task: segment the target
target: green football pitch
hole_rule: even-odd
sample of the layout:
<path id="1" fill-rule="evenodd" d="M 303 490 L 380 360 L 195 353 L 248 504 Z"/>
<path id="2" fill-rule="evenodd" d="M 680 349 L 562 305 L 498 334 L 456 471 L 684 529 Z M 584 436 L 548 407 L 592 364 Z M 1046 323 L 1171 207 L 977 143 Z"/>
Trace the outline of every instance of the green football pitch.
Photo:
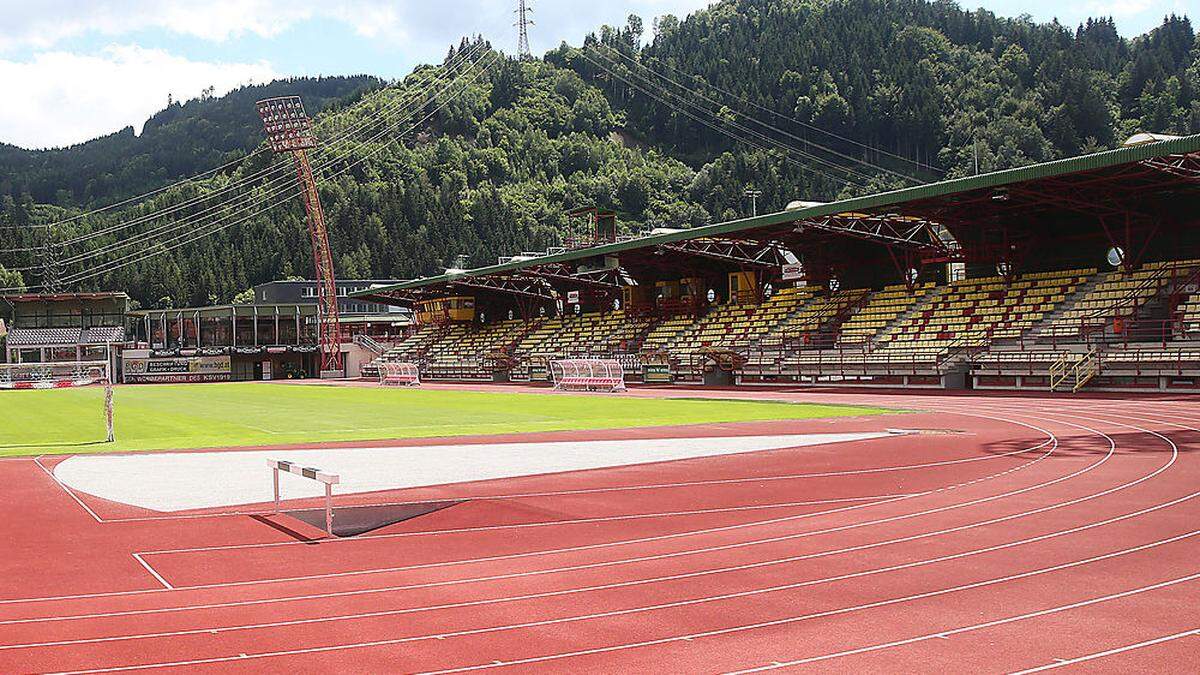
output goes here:
<path id="1" fill-rule="evenodd" d="M 609 396 L 398 389 L 259 383 L 235 384 L 133 386 L 116 389 L 116 443 L 104 443 L 103 388 L 0 392 L 0 456 L 228 447 L 544 431 L 561 431 L 873 415 L 890 411 L 870 408 L 730 400 L 662 399 Z"/>

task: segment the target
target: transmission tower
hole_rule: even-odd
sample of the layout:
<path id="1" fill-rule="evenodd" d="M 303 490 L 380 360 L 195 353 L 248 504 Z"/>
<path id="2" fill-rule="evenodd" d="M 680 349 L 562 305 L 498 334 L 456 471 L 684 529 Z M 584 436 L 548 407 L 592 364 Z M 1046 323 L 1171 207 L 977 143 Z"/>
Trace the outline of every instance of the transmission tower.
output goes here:
<path id="1" fill-rule="evenodd" d="M 42 291 L 51 294 L 56 294 L 62 291 L 62 268 L 60 256 L 62 251 L 58 241 L 48 229 L 41 254 L 42 258 Z"/>
<path id="2" fill-rule="evenodd" d="M 522 58 L 531 58 L 531 53 L 528 30 L 529 26 L 536 25 L 530 16 L 533 12 L 531 4 L 528 0 L 518 0 L 518 8 L 515 12 L 519 18 L 515 25 L 518 29 L 518 55 Z"/>
<path id="3" fill-rule="evenodd" d="M 311 120 L 306 114 L 301 99 L 295 95 L 259 101 L 256 105 L 272 149 L 276 153 L 291 153 L 297 171 L 306 209 L 317 283 L 318 319 L 318 334 L 321 357 L 321 374 L 343 372 L 343 362 L 340 349 L 340 328 L 337 293 L 332 254 L 316 183 L 308 156 L 307 150 L 317 146 Z"/>

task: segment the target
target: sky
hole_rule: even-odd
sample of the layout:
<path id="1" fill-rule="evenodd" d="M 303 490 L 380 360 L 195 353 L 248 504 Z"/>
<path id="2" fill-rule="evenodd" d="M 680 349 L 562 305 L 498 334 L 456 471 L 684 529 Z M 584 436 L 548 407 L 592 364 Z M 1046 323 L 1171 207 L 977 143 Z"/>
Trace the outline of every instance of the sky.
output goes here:
<path id="1" fill-rule="evenodd" d="M 415 64 L 441 61 L 449 46 L 467 34 L 483 34 L 498 47 L 513 52 L 516 41 L 513 11 L 518 0 L 0 0 L 0 83 L 6 95 L 0 101 L 0 141 L 30 148 L 63 147 L 132 126 L 138 133 L 147 118 L 166 106 L 168 96 L 186 101 L 212 86 L 218 96 L 246 83 L 264 83 L 281 76 L 370 74 L 388 78 L 403 77 Z M 630 12 L 641 15 L 648 31 L 654 17 L 669 13 L 682 16 L 708 5 L 710 0 L 530 0 L 536 25 L 530 29 L 533 52 L 540 54 L 564 41 L 575 44 L 601 24 L 623 25 Z M 1072 26 L 1089 16 L 1113 16 L 1122 35 L 1136 36 L 1155 26 L 1170 12 L 1200 15 L 1194 0 L 959 0 L 964 7 L 984 6 L 1002 16 L 1030 15 L 1039 22 L 1055 18 Z"/>

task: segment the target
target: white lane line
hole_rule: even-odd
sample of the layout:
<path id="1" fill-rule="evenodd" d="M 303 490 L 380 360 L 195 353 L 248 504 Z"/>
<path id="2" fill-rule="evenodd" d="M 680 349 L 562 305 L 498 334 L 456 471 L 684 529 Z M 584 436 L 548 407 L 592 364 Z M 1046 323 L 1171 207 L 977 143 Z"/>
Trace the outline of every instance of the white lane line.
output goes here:
<path id="1" fill-rule="evenodd" d="M 57 478 L 41 461 L 42 455 L 34 458 L 34 463 L 61 489 L 69 496 L 86 512 L 98 523 L 106 522 L 99 516 L 70 489 Z"/>
<path id="2" fill-rule="evenodd" d="M 812 531 L 763 539 L 633 558 L 545 569 L 408 585 L 380 587 L 324 593 L 240 601 L 86 614 L 0 620 L 0 625 L 76 620 L 225 608 L 381 593 L 439 586 L 482 582 L 591 569 L 721 551 L 807 537 L 848 529 L 844 526 L 825 530 Z M 1005 521 L 1058 507 L 1052 506 L 1032 511 L 933 532 L 863 545 L 766 562 L 761 564 L 771 564 L 854 551 L 913 540 Z M 1061 423 L 1090 431 L 1101 436 L 1105 435 L 1089 427 L 1063 422 Z M 1066 506 L 1111 492 L 1106 492 L 1061 504 Z M 1115 447 L 1112 439 L 1105 436 L 1109 440 L 1110 450 Z"/>
<path id="3" fill-rule="evenodd" d="M 1099 659 L 1184 638 L 1200 636 L 1200 629 L 1192 629 L 1186 631 L 1156 638 L 1120 647 L 1069 659 L 1056 659 L 1053 663 L 1016 672 L 1012 675 L 1026 675 Z"/>
<path id="4" fill-rule="evenodd" d="M 914 496 L 919 493 L 895 493 L 889 494 L 827 499 L 689 510 L 541 521 L 532 522 L 392 533 L 379 535 L 361 535 L 353 539 L 360 541 L 370 541 L 501 530 L 519 529 L 645 519 L 667 518 L 698 515 L 764 510 L 844 503 L 893 500 L 897 498 Z M 270 548 L 298 545 L 323 545 L 352 540 L 342 539 L 326 539 L 312 542 L 293 541 L 221 545 L 215 546 L 138 551 L 139 555 L 159 555 Z"/>
<path id="5" fill-rule="evenodd" d="M 153 567 L 138 554 L 134 553 L 133 558 L 155 578 L 164 588 L 169 590 L 174 588 L 171 584 L 164 579 Z"/>
<path id="6" fill-rule="evenodd" d="M 840 527 L 776 537 L 668 553 L 577 565 L 432 582 L 262 599 L 85 614 L 0 620 L 0 625 L 55 622 L 88 619 L 195 611 L 373 594 L 512 579 L 602 568 L 716 552 L 808 537 L 846 529 Z M 1098 497 L 1135 484 L 1128 483 L 1108 491 L 1022 513 L 936 531 L 838 549 L 823 551 L 685 575 L 679 577 L 748 569 L 824 557 L 902 543 L 989 525 L 1071 505 Z"/>
<path id="7" fill-rule="evenodd" d="M 753 670 L 760 671 L 790 666 L 847 655 L 882 649 L 892 646 L 897 646 L 921 640 L 928 639 L 929 635 L 892 644 L 878 645 L 873 647 L 855 650 L 790 662 L 786 662 L 781 665 L 766 665 Z M 1058 413 L 1063 416 L 1105 422 L 1118 426 L 1134 429 L 1146 434 L 1156 436 L 1171 446 L 1172 454 L 1172 465 L 1179 455 L 1178 445 L 1168 437 L 1155 431 L 1091 416 L 1074 415 L 1069 413 Z M 1187 430 L 1200 431 L 1191 427 L 1161 420 L 1156 420 L 1161 423 Z M 1200 494 L 1197 492 L 1171 503 L 1178 503 L 1192 498 Z M 957 630 L 947 630 L 940 633 L 942 635 L 954 634 Z M 1124 419 L 1140 419 L 1145 420 L 1146 418 L 1126 415 Z M 968 628 L 972 630 L 989 625 L 995 622 Z"/>
<path id="8" fill-rule="evenodd" d="M 1049 511 L 1090 500 L 1128 488 L 1153 478 L 1171 466 L 1172 461 L 1154 472 L 1129 483 L 1092 495 L 1022 513 L 938 531 L 840 549 L 715 569 L 585 587 L 506 597 L 401 609 L 234 626 L 224 626 L 163 632 L 74 639 L 46 642 L 0 645 L 0 650 L 101 643 L 202 634 L 215 634 L 228 632 L 400 615 L 429 611 L 488 605 L 637 586 L 765 567 L 868 549 L 971 529 Z M 1109 525 L 1173 506 L 1198 496 L 1199 492 L 1176 500 L 1093 523 L 1019 540 L 944 556 L 807 581 L 798 583 L 743 592 L 747 594 L 772 592 L 816 585 L 923 566 L 960 559 L 1048 540 Z M 408 588 L 452 585 L 458 582 L 450 581 L 416 585 Z M 433 635 L 434 639 L 444 639 L 445 635 Z"/>
<path id="9" fill-rule="evenodd" d="M 1200 572 L 1149 585 L 1068 604 L 949 630 L 937 635 L 930 634 L 833 653 L 785 662 L 776 662 L 755 668 L 733 671 L 726 675 L 743 675 L 788 667 L 793 667 L 821 661 L 866 653 L 908 645 L 928 640 L 941 635 L 955 635 L 1008 624 L 1099 604 L 1200 580 Z"/>
<path id="10" fill-rule="evenodd" d="M 658 536 L 555 549 L 548 549 L 520 553 L 443 562 L 397 568 L 385 568 L 311 575 L 302 577 L 228 582 L 179 587 L 171 591 L 200 590 L 258 585 L 290 581 L 368 575 L 428 567 L 435 567 L 535 557 L 687 537 L 775 524 L 868 508 L 947 491 L 984 482 L 1020 471 L 1042 461 L 1051 455 L 1058 446 L 1058 438 L 1051 432 L 1038 426 L 1014 420 L 977 414 L 963 414 L 995 421 L 1003 421 L 1026 427 L 1045 434 L 1049 439 L 1020 452 L 1027 452 L 1050 445 L 1050 449 L 1036 458 L 1001 472 L 960 484 L 948 486 L 906 497 L 844 507 L 806 514 L 751 522 L 735 525 L 681 532 Z M 0 605 L 39 603 L 43 602 L 138 595 L 167 592 L 164 588 L 133 591 L 123 591 L 8 599 L 0 600 Z M 1043 485 L 1052 484 L 1090 470 L 1106 461 L 1107 457 L 1091 467 Z M 965 506 L 976 502 L 967 502 Z"/>
<path id="11" fill-rule="evenodd" d="M 651 640 L 506 661 L 505 666 L 537 663 L 587 655 L 682 641 L 686 638 L 703 638 L 761 628 L 793 624 L 801 621 L 844 614 L 986 587 L 1060 571 L 1153 549 L 1200 535 L 1200 529 L 1177 536 L 1070 562 L 1020 573 L 879 601 L 746 625 Z M 69 671 L 73 673 L 92 673 L 126 671 L 220 663 L 242 658 L 257 659 L 347 650 L 400 644 L 431 639 L 431 634 L 354 643 L 253 653 L 243 657 L 228 656 L 143 664 L 130 664 L 104 668 Z M 461 637 L 625 615 L 647 611 L 687 606 L 755 594 L 758 590 L 725 595 L 664 603 L 655 606 L 599 612 L 583 616 L 574 616 L 442 633 L 442 637 Z M 494 662 L 464 667 L 432 671 L 432 673 L 455 673 L 494 667 Z"/>
<path id="12" fill-rule="evenodd" d="M 213 588 L 224 588 L 269 583 L 350 577 L 386 573 L 536 557 L 554 554 L 571 553 L 690 537 L 790 522 L 899 502 L 919 497 L 937 494 L 981 483 L 1022 470 L 1049 457 L 1058 446 L 1056 438 L 1050 449 L 1038 457 L 1026 463 L 992 475 L 957 484 L 917 493 L 907 496 L 815 512 L 703 529 L 554 549 L 390 567 L 253 580 L 184 586 L 177 586 L 175 590 L 191 590 Z M 1072 474 L 1044 483 L 1011 492 L 921 512 L 862 522 L 827 530 L 829 532 L 891 522 L 992 501 L 1068 480 L 1098 467 L 1112 457 L 1111 452 L 1099 461 Z M 789 534 L 775 539 L 791 538 Z"/>

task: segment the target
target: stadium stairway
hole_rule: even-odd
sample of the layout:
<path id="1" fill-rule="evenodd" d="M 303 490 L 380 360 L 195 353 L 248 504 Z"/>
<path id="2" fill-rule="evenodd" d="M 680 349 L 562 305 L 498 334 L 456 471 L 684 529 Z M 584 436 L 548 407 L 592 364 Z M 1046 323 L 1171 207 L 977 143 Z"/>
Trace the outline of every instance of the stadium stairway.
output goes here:
<path id="1" fill-rule="evenodd" d="M 1041 323 L 1031 331 L 1029 337 L 1034 342 L 1052 341 L 1050 335 L 1052 326 L 1061 321 L 1067 312 L 1077 306 L 1079 302 L 1090 295 L 1105 280 L 1106 276 L 1094 272 L 1087 281 L 1082 284 L 1072 293 L 1067 296 L 1054 311 L 1047 315 Z"/>
<path id="2" fill-rule="evenodd" d="M 836 343 L 842 347 L 868 345 L 873 345 L 880 334 L 892 324 L 909 318 L 936 289 L 932 281 L 918 286 L 911 290 L 905 284 L 889 286 L 870 295 L 866 300 L 840 327 Z"/>
<path id="3" fill-rule="evenodd" d="M 364 365 L 361 370 L 362 376 L 376 378 L 379 374 L 379 364 L 386 362 L 405 362 L 412 361 L 419 347 L 434 336 L 438 329 L 434 326 L 426 326 L 419 329 L 386 351 L 379 357 Z"/>
<path id="4" fill-rule="evenodd" d="M 1180 306 L 1177 311 L 1180 338 L 1192 340 L 1200 339 L 1200 291 L 1190 295 Z"/>

